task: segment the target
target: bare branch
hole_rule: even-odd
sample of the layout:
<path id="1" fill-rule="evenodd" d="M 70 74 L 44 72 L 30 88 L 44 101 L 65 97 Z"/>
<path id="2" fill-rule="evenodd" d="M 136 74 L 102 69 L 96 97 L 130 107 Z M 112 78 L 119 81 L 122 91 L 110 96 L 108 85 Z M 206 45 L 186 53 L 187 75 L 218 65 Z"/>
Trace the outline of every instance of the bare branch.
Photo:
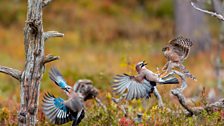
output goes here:
<path id="1" fill-rule="evenodd" d="M 128 94 L 123 94 L 123 95 L 116 99 L 117 98 L 112 97 L 112 101 L 117 104 L 121 102 L 126 96 Z"/>
<path id="2" fill-rule="evenodd" d="M 224 109 L 224 98 L 223 98 L 218 101 L 205 106 L 206 111 L 214 111 L 214 108 L 219 109 Z"/>
<path id="3" fill-rule="evenodd" d="M 122 111 L 126 117 L 128 117 L 128 113 L 127 108 L 125 105 L 122 105 L 118 107 L 122 110 Z"/>
<path id="4" fill-rule="evenodd" d="M 186 113 L 190 116 L 194 115 L 198 115 L 202 113 L 204 111 L 210 112 L 214 112 L 218 110 L 219 109 L 220 109 L 224 110 L 224 98 L 223 98 L 216 102 L 209 104 L 205 106 L 197 107 L 192 107 L 192 108 L 187 105 L 185 99 L 184 95 L 177 89 L 175 89 L 171 91 L 172 94 L 177 97 L 179 102 L 182 106 L 182 107 L 186 109 L 189 113 Z"/>
<path id="5" fill-rule="evenodd" d="M 171 91 L 172 94 L 178 98 L 180 104 L 189 112 L 192 117 L 193 113 L 193 110 L 189 107 L 188 106 L 186 103 L 185 97 L 184 96 L 181 92 L 180 90 L 176 89 L 175 89 Z"/>
<path id="6" fill-rule="evenodd" d="M 213 12 L 206 10 L 200 8 L 196 6 L 194 2 L 191 2 L 192 7 L 193 7 L 197 10 L 210 15 L 215 17 L 219 19 L 220 20 L 224 21 L 224 17 L 222 15 L 215 12 Z"/>
<path id="7" fill-rule="evenodd" d="M 95 98 L 95 99 L 99 106 L 100 106 L 104 109 L 105 113 L 107 110 L 105 105 L 103 104 L 101 100 L 96 97 Z"/>
<path id="8" fill-rule="evenodd" d="M 47 31 L 49 32 L 44 32 L 43 36 L 44 34 L 44 40 L 45 42 L 48 38 L 55 37 L 63 37 L 65 35 L 62 33 L 60 33 L 56 31 Z"/>
<path id="9" fill-rule="evenodd" d="M 222 99 L 214 103 L 206 105 L 207 106 L 195 107 L 191 107 L 188 105 L 187 105 L 185 96 L 182 94 L 183 88 L 177 88 L 179 89 L 175 89 L 171 90 L 171 93 L 178 98 L 179 103 L 180 103 L 185 110 L 187 110 L 188 113 L 186 114 L 189 116 L 202 114 L 201 113 L 204 111 L 210 112 L 214 112 L 217 108 L 220 109 L 224 109 L 224 99 Z M 186 80 L 184 74 L 180 73 L 182 72 L 175 71 L 173 72 L 180 76 L 182 83 L 182 85 L 187 85 Z"/>
<path id="10" fill-rule="evenodd" d="M 58 56 L 48 55 L 44 58 L 44 62 L 43 63 L 45 64 L 59 59 L 61 57 Z"/>
<path id="11" fill-rule="evenodd" d="M 48 6 L 47 5 L 51 2 L 53 1 L 51 0 L 43 0 L 42 3 L 42 7 Z"/>
<path id="12" fill-rule="evenodd" d="M 7 74 L 16 79 L 20 81 L 21 79 L 22 72 L 18 70 L 11 68 L 3 66 L 0 66 L 0 72 L 3 73 Z"/>

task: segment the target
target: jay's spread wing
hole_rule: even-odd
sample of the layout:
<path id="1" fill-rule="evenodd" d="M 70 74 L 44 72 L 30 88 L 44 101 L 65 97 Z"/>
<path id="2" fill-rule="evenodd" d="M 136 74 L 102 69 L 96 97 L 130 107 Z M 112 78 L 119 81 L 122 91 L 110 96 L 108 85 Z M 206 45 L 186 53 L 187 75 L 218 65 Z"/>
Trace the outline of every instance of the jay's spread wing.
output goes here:
<path id="1" fill-rule="evenodd" d="M 124 75 L 117 75 L 114 77 L 112 87 L 114 92 L 121 95 L 122 94 L 126 92 L 127 92 L 126 99 L 129 100 L 142 98 L 147 97 L 149 97 L 150 93 L 152 93 L 154 88 L 154 86 L 150 84 L 151 83 L 144 79 L 141 81 L 137 81 L 135 77 L 127 74 L 122 74 Z"/>
<path id="2" fill-rule="evenodd" d="M 49 74 L 51 80 L 55 82 L 55 84 L 57 84 L 60 88 L 65 89 L 67 88 L 65 87 L 69 87 L 66 82 L 63 78 L 63 77 L 59 71 L 55 68 L 53 68 L 55 67 L 51 68 L 51 70 Z"/>
<path id="3" fill-rule="evenodd" d="M 73 120 L 73 117 L 70 111 L 64 104 L 64 100 L 61 98 L 56 98 L 52 95 L 48 93 L 46 94 L 45 95 L 43 101 L 43 111 L 45 115 L 52 123 L 60 125 L 61 124 L 67 123 L 69 121 Z"/>

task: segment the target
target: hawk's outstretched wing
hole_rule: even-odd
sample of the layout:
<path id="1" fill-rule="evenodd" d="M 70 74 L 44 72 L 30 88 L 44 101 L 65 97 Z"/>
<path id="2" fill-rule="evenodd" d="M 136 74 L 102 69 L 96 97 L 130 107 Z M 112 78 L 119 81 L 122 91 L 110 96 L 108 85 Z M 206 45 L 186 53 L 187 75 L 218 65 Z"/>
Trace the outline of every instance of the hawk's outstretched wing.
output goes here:
<path id="1" fill-rule="evenodd" d="M 193 44 L 191 40 L 187 38 L 185 38 L 181 36 L 178 37 L 174 39 L 169 42 L 170 45 L 173 46 L 174 50 L 178 55 L 183 57 L 183 60 L 186 59 L 190 51 L 190 47 L 191 48 Z"/>
<path id="2" fill-rule="evenodd" d="M 154 86 L 150 84 L 151 83 L 144 79 L 141 82 L 136 80 L 135 76 L 131 76 L 127 74 L 122 74 L 124 75 L 117 75 L 114 77 L 112 87 L 114 92 L 121 95 L 122 94 L 126 92 L 127 92 L 126 99 L 129 100 L 142 98 L 147 97 L 149 97 L 150 93 L 152 93 L 154 88 Z"/>

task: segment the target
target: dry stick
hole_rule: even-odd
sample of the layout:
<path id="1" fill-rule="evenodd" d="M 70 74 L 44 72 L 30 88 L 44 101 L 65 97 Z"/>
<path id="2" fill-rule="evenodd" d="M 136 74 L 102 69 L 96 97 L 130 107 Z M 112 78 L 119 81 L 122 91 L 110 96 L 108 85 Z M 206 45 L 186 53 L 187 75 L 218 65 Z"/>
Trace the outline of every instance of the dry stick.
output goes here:
<path id="1" fill-rule="evenodd" d="M 125 105 L 121 104 L 123 105 L 119 105 L 118 104 L 125 98 L 127 94 L 124 94 L 118 98 L 117 99 L 112 97 L 112 101 L 116 104 L 117 104 L 118 106 L 120 110 L 121 109 L 125 116 L 126 117 L 128 117 L 128 111 L 126 109 Z"/>
<path id="2" fill-rule="evenodd" d="M 224 98 L 223 98 L 219 100 L 218 101 L 205 106 L 204 109 L 207 111 L 214 111 L 214 108 L 219 109 L 224 109 Z"/>
<path id="3" fill-rule="evenodd" d="M 130 116 L 128 115 L 128 111 L 126 109 L 125 105 L 122 105 L 118 107 L 122 110 L 123 114 L 124 112 L 125 117 L 126 117 Z"/>
<path id="4" fill-rule="evenodd" d="M 64 34 L 62 33 L 60 33 L 56 31 L 48 31 L 43 33 L 44 37 L 44 41 L 45 41 L 49 38 L 54 37 L 64 37 Z"/>
<path id="5" fill-rule="evenodd" d="M 45 64 L 59 59 L 61 57 L 58 56 L 48 55 L 46 56 L 45 57 L 43 63 Z"/>
<path id="6" fill-rule="evenodd" d="M 183 107 L 184 108 L 190 113 L 190 116 L 194 115 L 193 114 L 193 110 L 189 107 L 187 106 L 184 95 L 179 91 L 181 90 L 175 89 L 170 91 L 172 92 L 171 93 L 178 98 L 179 102 Z"/>
<path id="7" fill-rule="evenodd" d="M 19 81 L 21 80 L 21 78 L 22 72 L 18 70 L 4 66 L 0 66 L 0 72 L 3 73 L 4 73 L 11 76 Z"/>
<path id="8" fill-rule="evenodd" d="M 104 109 L 105 113 L 107 110 L 106 106 L 103 104 L 101 100 L 96 97 L 95 98 L 96 101 L 99 105 L 100 106 Z"/>
<path id="9" fill-rule="evenodd" d="M 123 95 L 116 99 L 117 98 L 112 97 L 112 101 L 117 104 L 121 102 L 126 96 L 128 94 L 123 94 Z"/>
<path id="10" fill-rule="evenodd" d="M 215 12 L 213 12 L 206 10 L 200 8 L 196 6 L 194 2 L 191 2 L 192 7 L 196 9 L 197 10 L 210 15 L 215 17 L 222 21 L 224 21 L 224 17 L 222 15 Z"/>
<path id="11" fill-rule="evenodd" d="M 223 109 L 224 111 L 224 99 L 220 99 L 219 101 L 209 104 L 205 106 L 199 107 L 192 107 L 192 108 L 187 105 L 186 103 L 186 99 L 184 95 L 183 95 L 181 90 L 179 89 L 173 89 L 171 92 L 173 95 L 177 97 L 179 102 L 182 106 L 185 109 L 190 113 L 186 115 L 192 116 L 193 115 L 197 115 L 201 114 L 202 111 L 213 112 L 218 108 L 219 109 Z M 184 74 L 183 74 L 180 72 L 174 71 L 174 73 L 178 74 L 181 78 L 182 83 L 186 83 L 185 77 Z"/>

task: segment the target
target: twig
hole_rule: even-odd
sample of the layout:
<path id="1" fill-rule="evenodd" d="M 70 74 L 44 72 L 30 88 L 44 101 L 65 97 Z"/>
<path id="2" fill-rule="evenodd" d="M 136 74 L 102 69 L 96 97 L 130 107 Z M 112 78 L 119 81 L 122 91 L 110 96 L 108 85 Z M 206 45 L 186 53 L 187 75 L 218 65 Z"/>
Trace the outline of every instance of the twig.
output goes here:
<path id="1" fill-rule="evenodd" d="M 61 57 L 58 56 L 48 55 L 44 58 L 44 62 L 43 63 L 45 64 L 59 59 Z"/>
<path id="2" fill-rule="evenodd" d="M 154 90 L 153 92 L 158 101 L 158 106 L 161 108 L 165 107 L 164 106 L 161 95 L 160 94 L 156 87 L 155 85 Z"/>
<path id="3" fill-rule="evenodd" d="M 11 68 L 3 66 L 0 66 L 0 72 L 3 73 L 7 74 L 16 79 L 20 81 L 21 79 L 22 72 L 18 70 Z"/>
<path id="4" fill-rule="evenodd" d="M 171 75 L 177 74 L 181 79 L 181 84 L 182 82 L 181 86 L 182 87 L 177 89 L 180 90 L 182 93 L 185 88 L 186 90 L 187 85 L 186 80 L 186 75 L 181 72 L 180 72 L 176 70 L 172 70 L 172 72 L 170 72 L 168 76 Z"/>
<path id="5" fill-rule="evenodd" d="M 128 115 L 128 111 L 126 109 L 125 105 L 120 105 L 122 106 L 119 106 L 123 113 L 124 113 L 125 117 L 126 117 L 130 116 Z"/>
<path id="6" fill-rule="evenodd" d="M 103 104 L 101 100 L 96 97 L 95 98 L 96 102 L 103 108 L 106 113 L 107 109 L 105 105 Z"/>
<path id="7" fill-rule="evenodd" d="M 43 36 L 44 34 L 44 40 L 45 42 L 48 38 L 57 37 L 63 37 L 65 35 L 62 33 L 60 33 L 56 31 L 47 31 L 49 32 L 44 32 Z"/>
<path id="8" fill-rule="evenodd" d="M 112 101 L 117 104 L 121 102 L 126 96 L 128 94 L 123 94 L 123 95 L 116 99 L 117 98 L 112 97 Z"/>
<path id="9" fill-rule="evenodd" d="M 199 11 L 200 11 L 204 13 L 208 14 L 217 18 L 220 20 L 224 21 L 224 17 L 222 15 L 215 12 L 213 12 L 206 10 L 200 8 L 196 6 L 194 2 L 191 2 L 192 7 Z"/>
<path id="10" fill-rule="evenodd" d="M 205 106 L 204 109 L 207 111 L 214 111 L 214 108 L 219 109 L 224 109 L 224 98 L 223 98 L 219 100 L 218 101 Z"/>
<path id="11" fill-rule="evenodd" d="M 181 92 L 180 90 L 176 89 L 175 89 L 171 91 L 172 94 L 177 97 L 180 104 L 189 112 L 192 117 L 193 114 L 193 110 L 189 107 L 187 106 L 186 101 L 184 96 Z"/>

